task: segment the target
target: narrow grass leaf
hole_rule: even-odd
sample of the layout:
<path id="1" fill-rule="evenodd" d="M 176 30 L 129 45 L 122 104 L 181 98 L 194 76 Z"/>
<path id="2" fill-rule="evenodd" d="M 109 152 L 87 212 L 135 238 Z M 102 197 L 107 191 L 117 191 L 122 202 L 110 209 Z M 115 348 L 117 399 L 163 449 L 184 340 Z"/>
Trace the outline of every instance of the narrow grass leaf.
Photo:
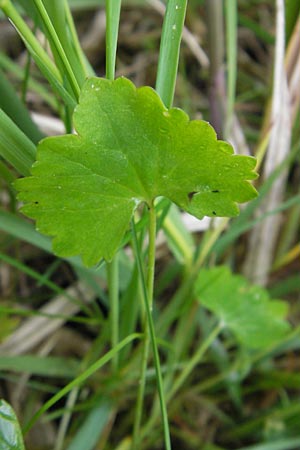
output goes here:
<path id="1" fill-rule="evenodd" d="M 28 110 L 22 102 L 18 96 L 15 89 L 9 82 L 0 69 L 0 90 L 1 94 L 0 99 L 0 107 L 14 122 L 26 136 L 36 144 L 40 140 L 45 136 L 41 133 L 31 118 Z"/>
<path id="2" fill-rule="evenodd" d="M 142 337 L 139 333 L 133 333 L 121 341 L 116 347 L 112 349 L 94 363 L 87 369 L 63 388 L 56 394 L 47 401 L 36 413 L 32 418 L 29 423 L 25 426 L 24 433 L 28 432 L 41 415 L 45 412 L 71 391 L 75 387 L 80 385 L 113 358 L 115 354 L 121 350 L 127 345 L 131 342 Z"/>
<path id="3" fill-rule="evenodd" d="M 50 239 L 40 234 L 35 230 L 33 225 L 25 221 L 19 217 L 11 213 L 4 211 L 0 211 L 0 230 L 5 232 L 21 240 L 29 243 L 48 252 L 51 252 L 51 243 Z"/>
<path id="4" fill-rule="evenodd" d="M 53 356 L 43 357 L 32 355 L 23 355 L 19 356 L 0 356 L 0 369 L 2 372 L 7 371 L 35 374 L 36 375 L 49 377 L 72 378 L 74 377 L 79 369 L 80 363 L 74 359 L 68 358 L 55 357 Z"/>
<path id="5" fill-rule="evenodd" d="M 85 420 L 81 425 L 74 437 L 72 441 L 68 446 L 66 450 L 93 450 L 98 442 L 103 431 L 108 424 L 111 418 L 112 406 L 107 402 L 102 402 L 102 404 L 92 410 L 87 416 Z"/>
<path id="6" fill-rule="evenodd" d="M 62 78 L 57 68 L 33 34 L 10 0 L 0 0 L 0 7 L 12 23 L 21 37 L 25 45 L 39 68 L 51 85 L 53 89 L 65 103 L 68 106 L 72 109 L 76 106 L 77 100 L 77 95 L 71 96 L 64 86 Z"/>
<path id="7" fill-rule="evenodd" d="M 115 76 L 115 69 L 116 55 L 118 35 L 119 22 L 121 5 L 121 0 L 116 0 L 113 2 L 110 0 L 106 0 L 106 77 L 111 80 L 113 80 Z"/>
<path id="8" fill-rule="evenodd" d="M 187 5 L 187 0 L 169 0 L 167 3 L 161 39 L 159 57 L 156 85 L 156 90 L 160 95 L 164 103 L 167 107 L 171 107 L 173 102 L 178 65 L 180 49 L 180 45 L 184 23 Z"/>
<path id="9" fill-rule="evenodd" d="M 43 24 L 43 28 L 50 44 L 55 60 L 56 64 L 60 71 L 62 79 L 66 78 L 67 79 L 75 100 L 79 97 L 80 87 L 84 81 L 85 75 L 79 61 L 77 60 L 69 39 L 66 28 L 64 2 L 55 0 L 48 1 L 46 0 L 32 0 L 38 12 Z M 71 64 L 70 60 L 75 61 Z"/>
<path id="10" fill-rule="evenodd" d="M 28 89 L 36 93 L 55 111 L 57 110 L 58 102 L 48 90 L 48 86 L 46 86 L 40 81 L 29 76 L 28 83 Z M 25 76 L 25 68 L 21 67 L 15 62 L 11 59 L 5 54 L 0 51 L 0 66 L 7 75 L 7 77 L 12 77 L 18 81 L 22 82 Z"/>
<path id="11" fill-rule="evenodd" d="M 31 141 L 5 113 L 1 108 L 0 111 L 0 156 L 14 167 L 21 175 L 28 175 L 30 172 L 30 168 L 35 159 L 36 148 L 32 141 Z"/>

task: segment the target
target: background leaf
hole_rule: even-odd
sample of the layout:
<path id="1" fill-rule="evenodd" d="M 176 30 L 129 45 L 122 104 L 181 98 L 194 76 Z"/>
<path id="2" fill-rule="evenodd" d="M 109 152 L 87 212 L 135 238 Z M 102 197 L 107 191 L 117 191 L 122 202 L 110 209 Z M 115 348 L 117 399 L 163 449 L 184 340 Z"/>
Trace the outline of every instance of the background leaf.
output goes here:
<path id="1" fill-rule="evenodd" d="M 85 264 L 92 265 L 98 262 L 101 258 L 110 259 L 120 244 L 132 215 L 138 204 L 145 201 L 149 206 L 157 196 L 164 196 L 200 219 L 204 216 L 234 216 L 238 214 L 237 202 L 245 202 L 256 196 L 256 191 L 248 181 L 256 178 L 254 158 L 234 155 L 231 145 L 216 139 L 216 134 L 210 125 L 203 121 L 191 121 L 182 110 L 174 108 L 166 109 L 156 92 L 148 87 L 136 88 L 129 80 L 122 78 L 113 81 L 97 78 L 90 78 L 85 83 L 74 116 L 75 128 L 78 134 L 44 139 L 38 147 L 37 161 L 32 168 L 32 176 L 17 182 L 16 186 L 21 192 L 19 199 L 29 203 L 23 209 L 24 213 L 37 220 L 37 225 L 41 232 L 54 236 L 54 250 L 58 255 L 67 256 L 82 254 Z"/>
<path id="2" fill-rule="evenodd" d="M 10 405 L 3 400 L 0 400 L 0 446 L 1 450 L 25 450 L 22 435 L 18 421 L 14 412 Z"/>
<path id="3" fill-rule="evenodd" d="M 261 348 L 272 344 L 284 336 L 289 330 L 289 324 L 283 319 L 287 314 L 288 304 L 279 300 L 270 300 L 268 292 L 264 289 L 258 286 L 250 285 L 246 279 L 239 275 L 233 275 L 227 267 L 222 266 L 209 269 L 201 270 L 196 286 L 196 291 L 202 305 L 218 316 L 218 317 L 234 334 L 239 341 L 244 345 L 251 348 Z"/>

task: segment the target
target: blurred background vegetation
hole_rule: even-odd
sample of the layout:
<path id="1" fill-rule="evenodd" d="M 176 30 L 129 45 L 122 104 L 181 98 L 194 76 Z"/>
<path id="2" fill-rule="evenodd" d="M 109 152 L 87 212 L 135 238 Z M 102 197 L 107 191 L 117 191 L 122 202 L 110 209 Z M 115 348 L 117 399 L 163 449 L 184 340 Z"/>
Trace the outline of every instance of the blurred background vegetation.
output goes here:
<path id="1" fill-rule="evenodd" d="M 216 340 L 168 405 L 173 447 L 181 450 L 216 449 L 288 450 L 300 448 L 300 338 L 300 224 L 300 4 L 299 0 L 205 0 L 189 0 L 181 49 L 174 105 L 182 108 L 192 117 L 210 121 L 220 137 L 229 140 L 237 153 L 257 156 L 260 177 L 256 184 L 260 194 L 258 199 L 243 207 L 239 217 L 230 221 L 197 221 L 173 208 L 165 221 L 157 238 L 156 305 L 154 312 L 164 372 L 168 371 L 169 353 L 175 354 L 176 370 L 181 370 L 192 357 L 208 332 L 209 315 L 200 309 L 192 285 L 185 282 L 192 268 L 195 255 L 203 254 L 202 265 L 209 267 L 225 263 L 235 274 L 242 274 L 252 283 L 262 286 L 274 298 L 284 299 L 290 307 L 289 320 L 294 329 L 286 339 L 267 350 L 247 350 L 227 334 Z M 54 256 L 48 239 L 38 234 L 31 223 L 20 214 L 12 181 L 21 174 L 27 174 L 34 157 L 35 145 L 43 136 L 72 131 L 71 109 L 49 84 L 12 25 L 2 12 L 0 21 L 0 396 L 11 403 L 22 425 L 27 423 L 36 410 L 64 386 L 87 368 L 110 348 L 110 315 L 107 274 L 104 266 L 88 271 L 76 260 L 63 260 Z M 58 450 L 129 449 L 139 374 L 141 345 L 135 344 L 121 351 L 119 371 L 105 366 L 49 409 L 25 437 L 28 450 Z M 159 0 L 123 0 L 121 9 L 116 68 L 116 76 L 127 76 L 137 85 L 155 85 L 165 4 Z M 105 76 L 105 4 L 99 0 L 68 0 L 73 18 L 58 15 L 54 2 L 47 2 L 49 15 L 61 30 L 60 37 L 70 55 L 83 60 L 82 67 L 91 67 L 98 76 Z M 141 296 L 136 265 L 128 248 L 119 254 L 120 337 L 140 329 L 139 301 Z M 151 410 L 156 389 L 151 359 L 147 375 L 146 405 L 141 449 L 163 449 L 163 442 L 157 405 Z M 51 53 L 47 35 L 31 0 L 15 0 L 13 4 L 47 53 Z M 61 20 L 75 26 L 79 39 L 78 43 L 63 34 L 64 25 Z"/>

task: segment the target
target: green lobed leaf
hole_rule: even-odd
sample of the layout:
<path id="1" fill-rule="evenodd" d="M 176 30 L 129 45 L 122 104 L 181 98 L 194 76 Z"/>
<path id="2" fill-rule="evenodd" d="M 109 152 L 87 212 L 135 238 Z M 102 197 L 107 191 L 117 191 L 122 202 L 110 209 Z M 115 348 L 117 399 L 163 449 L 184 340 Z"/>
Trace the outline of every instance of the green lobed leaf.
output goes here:
<path id="1" fill-rule="evenodd" d="M 25 450 L 21 430 L 18 421 L 14 412 L 10 405 L 3 400 L 0 400 L 0 446 L 1 450 Z"/>
<path id="2" fill-rule="evenodd" d="M 213 128 L 205 121 L 190 121 L 184 111 L 176 108 L 167 109 L 155 91 L 149 87 L 136 88 L 127 78 L 119 78 L 113 81 L 92 77 L 85 81 L 74 115 L 75 128 L 78 134 L 46 138 L 38 145 L 37 160 L 32 169 L 32 176 L 15 182 L 17 189 L 21 191 L 19 199 L 26 202 L 22 212 L 37 221 L 37 227 L 42 233 L 54 236 L 53 249 L 60 256 L 82 255 L 84 263 L 89 266 L 98 262 L 100 258 L 111 259 L 120 244 L 134 211 L 140 203 L 144 202 L 150 206 L 156 197 L 164 196 L 198 218 L 205 216 L 238 216 L 237 202 L 246 202 L 256 196 L 256 191 L 248 180 L 256 179 L 254 158 L 234 155 L 231 145 L 217 139 Z"/>
<path id="3" fill-rule="evenodd" d="M 279 300 L 271 300 L 268 293 L 264 288 L 250 284 L 243 276 L 237 275 L 233 275 L 228 268 L 224 266 L 201 270 L 196 285 L 196 292 L 202 305 L 214 313 L 235 336 L 242 344 L 250 348 L 260 348 L 271 345 L 279 340 L 286 335 L 290 328 L 288 323 L 284 318 L 286 317 L 288 308 L 287 303 Z"/>

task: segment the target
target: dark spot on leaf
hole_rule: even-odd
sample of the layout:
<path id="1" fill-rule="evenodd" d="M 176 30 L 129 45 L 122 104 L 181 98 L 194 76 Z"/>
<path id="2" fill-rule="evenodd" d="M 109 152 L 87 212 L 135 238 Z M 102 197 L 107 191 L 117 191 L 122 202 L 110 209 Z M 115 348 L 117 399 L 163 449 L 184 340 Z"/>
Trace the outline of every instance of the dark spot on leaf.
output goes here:
<path id="1" fill-rule="evenodd" d="M 213 213 L 211 214 L 216 215 L 216 212 L 214 211 L 211 212 Z"/>
<path id="2" fill-rule="evenodd" d="M 192 197 L 198 192 L 193 191 L 193 192 L 188 193 L 188 197 L 190 201 L 194 198 Z"/>
<path id="3" fill-rule="evenodd" d="M 212 193 L 219 193 L 221 191 L 217 190 L 213 190 Z"/>
<path id="4" fill-rule="evenodd" d="M 33 202 L 36 204 L 39 204 L 39 202 L 37 201 Z"/>

